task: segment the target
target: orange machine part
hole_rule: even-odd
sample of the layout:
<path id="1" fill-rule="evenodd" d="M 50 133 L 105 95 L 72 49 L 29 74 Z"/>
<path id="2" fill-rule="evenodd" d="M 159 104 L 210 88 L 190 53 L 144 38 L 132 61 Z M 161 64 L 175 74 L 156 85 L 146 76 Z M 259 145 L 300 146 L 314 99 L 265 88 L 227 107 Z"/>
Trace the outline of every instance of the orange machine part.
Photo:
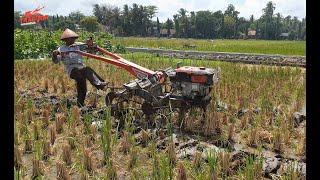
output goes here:
<path id="1" fill-rule="evenodd" d="M 191 81 L 195 83 L 203 83 L 207 82 L 207 77 L 203 75 L 192 75 L 191 77 Z"/>

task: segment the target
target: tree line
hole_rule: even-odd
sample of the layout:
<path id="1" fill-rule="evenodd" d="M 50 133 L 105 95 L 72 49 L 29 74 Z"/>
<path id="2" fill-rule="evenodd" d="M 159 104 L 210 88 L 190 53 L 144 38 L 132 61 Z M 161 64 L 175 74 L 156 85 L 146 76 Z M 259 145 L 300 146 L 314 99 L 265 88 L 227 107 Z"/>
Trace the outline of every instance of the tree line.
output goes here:
<path id="1" fill-rule="evenodd" d="M 176 14 L 174 14 L 172 18 L 168 18 L 165 22 L 159 22 L 159 19 L 153 20 L 156 15 L 158 8 L 155 6 L 145 6 L 134 3 L 130 6 L 126 4 L 121 10 L 119 7 L 108 5 L 101 5 L 97 4 L 93 5 L 93 16 L 86 16 L 79 11 L 70 13 L 68 16 L 61 16 L 57 15 L 49 17 L 47 21 L 41 23 L 42 28 L 53 30 L 63 29 L 67 27 L 75 30 L 81 28 L 91 32 L 98 31 L 105 31 L 118 36 L 159 36 L 165 32 L 165 36 L 181 38 L 194 38 L 217 39 L 236 39 L 246 37 L 254 32 L 254 38 L 259 39 L 263 39 L 276 40 L 284 37 L 291 40 L 305 40 L 306 36 L 306 21 L 304 17 L 301 21 L 296 17 L 289 16 L 284 17 L 279 13 L 275 13 L 275 4 L 270 1 L 263 10 L 263 14 L 259 17 L 255 17 L 252 14 L 249 19 L 243 17 L 239 17 L 239 13 L 231 3 L 224 12 L 220 10 L 215 12 L 207 10 L 204 11 L 190 12 L 183 8 L 179 9 Z M 14 12 L 14 28 L 22 28 L 18 20 L 22 12 Z"/>

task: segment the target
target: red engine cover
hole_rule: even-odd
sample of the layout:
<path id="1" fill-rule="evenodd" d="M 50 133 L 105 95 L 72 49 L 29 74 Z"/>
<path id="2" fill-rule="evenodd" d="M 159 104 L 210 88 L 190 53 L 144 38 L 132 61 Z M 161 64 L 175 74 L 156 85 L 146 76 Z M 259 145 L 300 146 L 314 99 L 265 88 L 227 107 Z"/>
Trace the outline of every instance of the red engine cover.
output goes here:
<path id="1" fill-rule="evenodd" d="M 198 83 L 206 83 L 208 80 L 208 75 L 211 74 L 210 70 L 205 68 L 206 67 L 199 67 L 183 66 L 184 67 L 180 67 L 175 70 L 177 74 L 181 74 L 180 75 L 184 74 L 185 76 L 189 76 L 191 82 Z"/>
<path id="2" fill-rule="evenodd" d="M 201 75 L 208 74 L 208 72 L 207 72 L 205 67 L 196 67 L 186 66 L 182 66 L 184 67 L 180 67 L 176 69 L 177 74 L 178 73 L 180 72 L 190 74 Z"/>

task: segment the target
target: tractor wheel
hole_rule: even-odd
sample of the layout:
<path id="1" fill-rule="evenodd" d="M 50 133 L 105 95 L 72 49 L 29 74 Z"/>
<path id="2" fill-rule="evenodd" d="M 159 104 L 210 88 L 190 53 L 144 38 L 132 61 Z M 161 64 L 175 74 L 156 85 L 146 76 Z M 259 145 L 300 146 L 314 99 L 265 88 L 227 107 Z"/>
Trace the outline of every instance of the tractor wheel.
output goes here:
<path id="1" fill-rule="evenodd" d="M 153 114 L 156 113 L 155 109 L 152 107 L 151 103 L 145 102 L 143 103 L 141 108 L 144 114 L 148 116 Z"/>
<path id="2" fill-rule="evenodd" d="M 116 118 L 120 119 L 125 116 L 128 112 L 128 109 L 125 108 L 125 104 L 128 102 L 120 96 L 115 93 L 115 92 L 111 92 L 107 94 L 105 100 L 106 106 L 110 107 L 111 109 L 111 115 L 115 117 Z"/>
<path id="3" fill-rule="evenodd" d="M 115 97 L 117 97 L 115 92 L 110 92 L 106 95 L 105 100 L 106 106 L 110 106 L 111 105 L 113 100 L 114 100 Z"/>

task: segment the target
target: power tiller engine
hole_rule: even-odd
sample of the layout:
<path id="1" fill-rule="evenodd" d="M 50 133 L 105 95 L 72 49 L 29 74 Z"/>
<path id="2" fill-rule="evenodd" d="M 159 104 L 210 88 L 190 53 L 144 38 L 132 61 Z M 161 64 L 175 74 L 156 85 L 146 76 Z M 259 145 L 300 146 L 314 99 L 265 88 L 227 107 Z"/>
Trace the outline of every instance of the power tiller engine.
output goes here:
<path id="1" fill-rule="evenodd" d="M 195 101 L 199 100 L 203 102 L 204 101 L 210 101 L 211 99 L 210 93 L 213 85 L 217 82 L 218 78 L 217 78 L 214 70 L 209 68 L 201 67 L 197 67 L 183 66 L 185 67 L 180 67 L 168 73 L 168 75 L 172 84 L 173 89 L 175 89 L 180 92 L 182 97 L 187 100 Z"/>
<path id="2" fill-rule="evenodd" d="M 99 60 L 116 66 L 124 69 L 137 78 L 125 84 L 121 87 L 108 86 L 109 93 L 107 94 L 105 99 L 106 105 L 111 107 L 112 115 L 118 118 L 123 116 L 132 110 L 140 111 L 144 115 L 148 117 L 160 111 L 164 111 L 165 109 L 169 109 L 173 111 L 177 110 L 182 116 L 189 110 L 193 108 L 201 108 L 205 113 L 207 106 L 211 100 L 211 92 L 214 85 L 219 81 L 220 68 L 214 69 L 204 67 L 178 66 L 174 69 L 170 68 L 154 71 L 138 65 L 106 50 L 98 46 L 91 39 L 84 43 L 78 43 L 73 45 L 81 46 L 79 51 L 72 51 L 80 54 L 84 56 Z M 99 56 L 91 52 L 98 52 L 112 57 Z"/>

